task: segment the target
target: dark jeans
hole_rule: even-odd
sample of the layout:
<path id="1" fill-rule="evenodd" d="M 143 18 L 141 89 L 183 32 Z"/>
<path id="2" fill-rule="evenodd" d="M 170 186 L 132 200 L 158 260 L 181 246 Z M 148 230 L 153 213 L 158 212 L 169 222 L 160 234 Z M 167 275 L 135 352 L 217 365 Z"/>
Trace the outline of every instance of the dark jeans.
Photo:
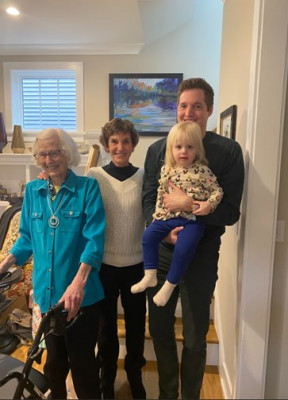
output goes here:
<path id="1" fill-rule="evenodd" d="M 66 330 L 65 335 L 57 336 L 50 334 L 45 338 L 47 349 L 47 359 L 44 368 L 44 372 L 48 379 L 51 391 L 51 397 L 54 399 L 67 399 L 66 383 L 66 379 L 70 368 L 71 369 L 72 377 L 75 391 L 79 399 L 100 399 L 100 382 L 97 373 L 97 366 L 95 352 L 99 327 L 99 302 L 90 306 L 81 308 L 82 314 L 76 322 Z"/>
<path id="2" fill-rule="evenodd" d="M 135 265 L 124 267 L 116 267 L 103 264 L 100 271 L 100 277 L 104 288 L 105 298 L 101 303 L 101 309 L 100 330 L 98 344 L 98 351 L 97 358 L 99 361 L 101 368 L 102 385 L 113 387 L 117 371 L 117 364 L 119 353 L 119 344 L 117 324 L 117 319 L 118 315 L 117 310 L 118 297 L 121 296 L 121 301 L 124 311 L 126 338 L 126 353 L 124 365 L 130 385 L 134 376 L 138 379 L 141 372 L 141 368 L 145 365 L 146 361 L 143 355 L 144 351 L 145 329 L 146 301 L 146 292 L 131 294 L 131 286 L 143 278 L 143 263 Z"/>
<path id="3" fill-rule="evenodd" d="M 149 321 L 150 333 L 152 337 L 158 365 L 160 399 L 177 399 L 179 394 L 179 367 L 174 328 L 175 318 L 175 311 L 180 291 L 182 309 L 183 333 L 184 337 L 180 369 L 181 389 L 181 399 L 199 399 L 206 362 L 206 337 L 209 327 L 209 318 L 210 304 L 217 278 L 217 265 L 219 256 L 220 238 L 204 245 L 199 245 L 194 258 L 180 283 L 173 292 L 171 297 L 165 307 L 157 307 L 152 299 L 164 282 L 169 268 L 173 251 L 172 247 L 161 243 L 159 249 L 158 286 L 147 290 L 149 305 Z"/>

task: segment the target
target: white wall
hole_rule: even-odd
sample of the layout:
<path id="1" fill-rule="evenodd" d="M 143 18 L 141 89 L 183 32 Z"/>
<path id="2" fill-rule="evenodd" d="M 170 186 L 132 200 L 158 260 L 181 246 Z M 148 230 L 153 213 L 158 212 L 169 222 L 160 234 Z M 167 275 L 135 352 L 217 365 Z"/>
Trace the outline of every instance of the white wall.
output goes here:
<path id="1" fill-rule="evenodd" d="M 267 362 L 267 370 L 265 398 L 288 398 L 288 388 L 287 384 L 288 378 L 288 234 L 287 230 L 288 216 L 287 197 L 288 199 L 288 183 L 287 179 L 288 163 L 288 114 L 286 111 L 283 140 L 281 172 L 279 195 L 279 204 L 277 220 L 284 222 L 285 224 L 283 236 L 276 244 L 275 251 L 275 258 L 272 293 L 271 312 L 269 340 L 269 346 Z M 286 98 L 286 110 L 288 110 L 288 98 Z"/>
<path id="2" fill-rule="evenodd" d="M 237 0 L 232 1 L 226 0 L 224 5 L 223 16 L 222 45 L 220 71 L 219 113 L 233 104 L 237 105 L 236 139 L 242 147 L 246 170 L 248 157 L 245 153 L 245 146 L 247 130 L 247 112 L 251 51 L 251 43 L 253 19 L 253 0 Z M 244 230 L 242 226 L 245 215 L 245 195 L 244 195 L 241 209 L 242 217 L 236 225 L 226 228 L 226 233 L 222 238 L 219 266 L 219 279 L 217 285 L 215 300 L 217 312 L 215 313 L 216 325 L 221 344 L 219 349 L 220 369 L 223 380 L 223 387 L 228 398 L 232 398 L 237 376 L 236 362 L 237 344 L 237 319 L 239 295 L 241 291 L 241 280 L 238 275 L 241 268 L 241 246 L 243 249 L 243 238 Z M 238 16 L 245 16 L 244 19 Z"/>
<path id="3" fill-rule="evenodd" d="M 269 385 L 274 386 L 269 392 L 268 398 L 278 398 L 280 379 L 284 387 L 283 370 L 288 364 L 284 357 L 277 358 L 276 354 L 285 354 L 287 336 L 282 323 L 282 331 L 268 342 L 270 322 L 270 310 L 273 272 L 280 172 L 281 152 L 286 91 L 288 6 L 287 0 L 225 0 L 224 5 L 222 49 L 220 73 L 219 105 L 237 104 L 239 110 L 236 136 L 243 148 L 246 167 L 246 187 L 242 207 L 242 217 L 238 226 L 229 228 L 223 239 L 220 263 L 220 276 L 216 298 L 220 299 L 217 309 L 217 326 L 221 327 L 220 367 L 224 390 L 227 398 L 263 398 Z M 272 316 L 279 314 L 279 302 L 286 299 L 286 280 L 273 293 Z M 277 383 L 275 369 L 283 372 Z M 282 273 L 286 265 L 281 264 Z M 285 383 L 287 399 L 287 378 Z"/>
<path id="4" fill-rule="evenodd" d="M 221 0 L 196 0 L 192 14 L 189 22 L 159 40 L 144 47 L 139 55 L 112 56 L 67 56 L 63 57 L 57 56 L 52 57 L 44 56 L 29 56 L 23 57 L 0 56 L 0 111 L 5 110 L 3 91 L 3 81 L 2 62 L 7 61 L 84 61 L 84 94 L 85 102 L 84 119 L 85 131 L 99 131 L 109 118 L 109 108 L 108 77 L 109 73 L 174 73 L 183 72 L 184 78 L 200 76 L 206 79 L 213 87 L 215 91 L 216 109 L 217 109 L 220 54 L 222 19 L 222 9 L 223 5 Z M 147 147 L 159 137 L 142 137 L 131 159 L 134 164 L 139 166 L 143 165 Z M 216 112 L 210 119 L 210 129 L 216 128 L 217 119 Z M 165 7 L 162 12 L 165 13 Z"/>

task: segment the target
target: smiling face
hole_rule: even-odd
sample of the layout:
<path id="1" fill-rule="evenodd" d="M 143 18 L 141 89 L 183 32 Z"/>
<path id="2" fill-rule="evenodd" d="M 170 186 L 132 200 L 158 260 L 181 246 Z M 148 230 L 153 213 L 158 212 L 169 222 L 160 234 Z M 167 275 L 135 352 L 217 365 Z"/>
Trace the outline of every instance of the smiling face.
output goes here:
<path id="1" fill-rule="evenodd" d="M 132 153 L 134 149 L 132 142 L 130 133 L 124 132 L 117 132 L 109 137 L 108 146 L 106 150 L 110 155 L 113 163 L 118 167 L 124 167 L 129 165 L 129 160 Z"/>
<path id="2" fill-rule="evenodd" d="M 205 99 L 205 94 L 203 89 L 193 88 L 195 89 L 188 89 L 183 91 L 180 96 L 178 105 L 177 110 L 177 118 L 178 122 L 183 121 L 190 121 L 197 122 L 200 127 L 202 133 L 202 137 L 204 137 L 206 133 L 207 120 L 213 111 L 213 105 L 209 111 Z"/>
<path id="3" fill-rule="evenodd" d="M 61 148 L 59 138 L 55 136 L 51 136 L 51 137 L 43 139 L 38 140 L 37 145 L 38 163 L 50 178 L 55 185 L 61 185 L 64 181 L 66 177 L 68 169 L 68 165 L 67 158 L 64 151 Z"/>

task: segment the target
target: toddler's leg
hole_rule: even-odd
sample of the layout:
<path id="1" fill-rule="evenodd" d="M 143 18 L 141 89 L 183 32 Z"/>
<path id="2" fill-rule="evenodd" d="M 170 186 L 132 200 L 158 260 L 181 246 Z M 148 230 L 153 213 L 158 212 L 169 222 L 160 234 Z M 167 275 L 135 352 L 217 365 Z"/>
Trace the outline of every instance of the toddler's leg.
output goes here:
<path id="1" fill-rule="evenodd" d="M 164 284 L 161 288 L 153 298 L 154 303 L 158 306 L 165 306 L 171 295 L 176 285 L 171 283 L 166 280 Z"/>
<path id="2" fill-rule="evenodd" d="M 157 270 L 155 269 L 146 269 L 145 272 L 144 276 L 141 281 L 136 284 L 132 285 L 131 290 L 132 293 L 137 293 L 142 292 L 147 289 L 145 288 L 152 287 L 153 287 L 157 285 Z"/>

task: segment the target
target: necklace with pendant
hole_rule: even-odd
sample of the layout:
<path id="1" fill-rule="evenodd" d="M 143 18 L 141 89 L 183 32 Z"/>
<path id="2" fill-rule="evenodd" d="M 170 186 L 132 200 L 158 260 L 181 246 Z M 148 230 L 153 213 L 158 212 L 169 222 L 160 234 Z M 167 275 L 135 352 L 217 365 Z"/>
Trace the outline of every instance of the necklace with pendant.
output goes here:
<path id="1" fill-rule="evenodd" d="M 48 220 L 48 224 L 51 228 L 55 228 L 54 229 L 58 227 L 60 222 L 59 221 L 58 216 L 57 218 L 56 214 L 60 208 L 65 196 L 65 192 L 64 192 L 58 205 L 58 206 L 54 213 L 52 209 L 52 204 L 50 204 L 51 200 L 49 195 L 47 195 L 47 199 L 48 207 L 51 213 L 51 217 Z"/>

